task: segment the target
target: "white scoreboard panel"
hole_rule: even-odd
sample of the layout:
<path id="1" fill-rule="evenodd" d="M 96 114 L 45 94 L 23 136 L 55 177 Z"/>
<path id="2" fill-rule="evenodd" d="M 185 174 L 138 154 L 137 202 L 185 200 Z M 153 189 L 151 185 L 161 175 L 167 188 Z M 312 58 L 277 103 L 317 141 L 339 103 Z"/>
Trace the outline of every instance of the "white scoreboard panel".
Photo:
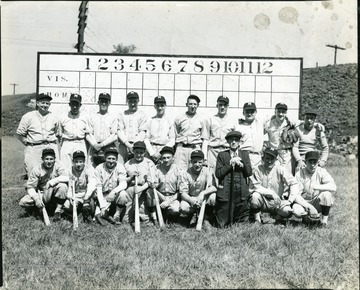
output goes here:
<path id="1" fill-rule="evenodd" d="M 255 102 L 260 116 L 268 116 L 273 113 L 276 103 L 283 102 L 288 105 L 288 114 L 297 118 L 299 113 L 301 81 L 302 77 L 302 58 L 237 57 L 209 56 L 154 55 L 133 54 L 129 55 L 56 53 L 38 52 L 37 93 L 48 93 L 53 97 L 51 110 L 69 111 L 68 101 L 71 93 L 79 93 L 83 99 L 82 110 L 95 112 L 98 108 L 97 103 L 98 95 L 103 92 L 107 92 L 113 97 L 109 111 L 118 112 L 126 109 L 126 94 L 130 91 L 136 91 L 140 97 L 140 108 L 150 116 L 154 115 L 153 100 L 155 96 L 161 95 L 166 98 L 168 108 L 167 112 L 173 118 L 177 115 L 186 111 L 185 105 L 187 97 L 191 94 L 196 94 L 201 100 L 200 106 L 198 110 L 201 114 L 208 115 L 216 113 L 216 100 L 221 94 L 230 98 L 229 113 L 242 118 L 242 108 L 245 102 Z"/>

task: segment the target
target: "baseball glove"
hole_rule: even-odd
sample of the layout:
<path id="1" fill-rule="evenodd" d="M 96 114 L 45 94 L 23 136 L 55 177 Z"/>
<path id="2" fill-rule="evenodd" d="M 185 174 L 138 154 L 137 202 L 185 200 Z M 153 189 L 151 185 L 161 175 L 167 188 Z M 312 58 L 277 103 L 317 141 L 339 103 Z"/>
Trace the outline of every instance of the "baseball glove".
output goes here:
<path id="1" fill-rule="evenodd" d="M 284 128 L 284 129 L 281 134 L 281 138 L 284 142 L 293 144 L 297 142 L 300 137 L 299 133 L 298 132 L 295 128 L 294 126 L 288 125 Z"/>

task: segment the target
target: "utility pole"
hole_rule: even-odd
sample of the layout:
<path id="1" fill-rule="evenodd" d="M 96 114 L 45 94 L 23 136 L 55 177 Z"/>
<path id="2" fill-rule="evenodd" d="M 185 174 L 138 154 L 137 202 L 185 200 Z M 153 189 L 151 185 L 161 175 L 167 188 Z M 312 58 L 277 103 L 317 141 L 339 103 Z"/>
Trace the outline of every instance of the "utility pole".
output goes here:
<path id="1" fill-rule="evenodd" d="M 82 1 L 79 8 L 79 12 L 78 19 L 79 17 L 78 24 L 78 32 L 77 30 L 78 36 L 78 42 L 76 46 L 74 46 L 78 49 L 78 53 L 83 53 L 83 48 L 85 43 L 84 40 L 84 32 L 86 25 L 88 10 L 88 2 L 90 1 Z"/>
<path id="2" fill-rule="evenodd" d="M 14 83 L 13 84 L 9 84 L 13 86 L 13 95 L 15 95 L 15 86 L 18 86 L 18 84 Z"/>
<path id="3" fill-rule="evenodd" d="M 343 50 L 347 50 L 344 48 L 340 47 L 336 45 L 325 45 L 328 47 L 334 48 L 335 52 L 334 53 L 334 65 L 336 65 L 337 50 L 339 49 Z"/>

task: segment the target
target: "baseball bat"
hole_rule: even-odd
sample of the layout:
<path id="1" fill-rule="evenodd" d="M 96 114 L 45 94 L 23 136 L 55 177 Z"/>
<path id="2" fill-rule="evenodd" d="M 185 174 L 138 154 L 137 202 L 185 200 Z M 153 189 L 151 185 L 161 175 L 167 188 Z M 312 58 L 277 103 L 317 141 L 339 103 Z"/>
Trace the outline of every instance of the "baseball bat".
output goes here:
<path id="1" fill-rule="evenodd" d="M 196 228 L 197 231 L 201 231 L 204 218 L 205 209 L 206 205 L 206 200 L 204 197 L 204 200 L 202 202 L 198 218 Z M 208 167 L 208 173 L 206 185 L 206 190 L 211 184 L 211 167 Z"/>
<path id="2" fill-rule="evenodd" d="M 154 192 L 155 204 L 158 218 L 159 222 L 159 226 L 162 227 L 164 226 L 164 222 L 160 205 L 159 200 L 158 192 L 157 192 L 156 188 L 153 188 Z M 150 173 L 153 178 L 153 173 L 151 169 L 150 168 Z"/>
<path id="3" fill-rule="evenodd" d="M 45 207 L 46 206 L 42 207 L 42 213 L 44 222 L 46 226 L 50 226 L 50 220 L 47 212 Z M 39 197 L 42 201 L 42 197 L 40 193 L 38 191 Z"/>
<path id="4" fill-rule="evenodd" d="M 155 202 L 157 214 L 159 221 L 159 226 L 162 227 L 164 226 L 164 222 L 161 209 L 159 201 L 158 193 L 156 189 L 154 187 L 154 192 Z"/>
<path id="5" fill-rule="evenodd" d="M 135 233 L 140 233 L 140 224 L 139 207 L 139 196 L 137 192 L 136 193 L 137 187 L 137 176 L 135 176 L 135 184 L 134 188 L 135 192 Z"/>
<path id="6" fill-rule="evenodd" d="M 73 201 L 73 230 L 77 230 L 78 226 L 78 220 L 77 209 L 75 195 L 75 180 L 72 180 L 71 185 Z"/>

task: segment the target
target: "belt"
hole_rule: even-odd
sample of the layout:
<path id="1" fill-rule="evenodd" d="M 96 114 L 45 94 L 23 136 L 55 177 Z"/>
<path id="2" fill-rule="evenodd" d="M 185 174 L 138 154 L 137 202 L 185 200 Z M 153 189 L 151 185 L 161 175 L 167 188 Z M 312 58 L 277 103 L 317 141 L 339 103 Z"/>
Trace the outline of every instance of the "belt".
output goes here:
<path id="1" fill-rule="evenodd" d="M 155 142 L 151 142 L 151 145 L 160 146 L 165 146 L 165 144 L 160 144 Z"/>
<path id="2" fill-rule="evenodd" d="M 260 152 L 248 151 L 250 155 L 251 154 L 261 155 L 261 153 Z"/>
<path id="3" fill-rule="evenodd" d="M 200 147 L 200 143 L 196 144 L 190 144 L 178 143 L 177 145 L 181 147 L 188 148 L 194 148 L 192 149 L 197 148 L 195 147 L 199 145 Z"/>
<path id="4" fill-rule="evenodd" d="M 56 144 L 56 141 L 43 141 L 45 142 L 37 143 L 33 143 L 27 142 L 26 145 L 33 146 L 41 145 L 48 144 L 46 145 L 51 144 Z"/>
<path id="5" fill-rule="evenodd" d="M 216 146 L 211 146 L 211 145 L 208 147 L 215 149 L 227 149 L 230 148 L 222 145 Z"/>
<path id="6" fill-rule="evenodd" d="M 67 138 L 63 138 L 64 141 L 81 141 L 85 139 L 86 138 L 72 138 L 74 139 Z"/>

